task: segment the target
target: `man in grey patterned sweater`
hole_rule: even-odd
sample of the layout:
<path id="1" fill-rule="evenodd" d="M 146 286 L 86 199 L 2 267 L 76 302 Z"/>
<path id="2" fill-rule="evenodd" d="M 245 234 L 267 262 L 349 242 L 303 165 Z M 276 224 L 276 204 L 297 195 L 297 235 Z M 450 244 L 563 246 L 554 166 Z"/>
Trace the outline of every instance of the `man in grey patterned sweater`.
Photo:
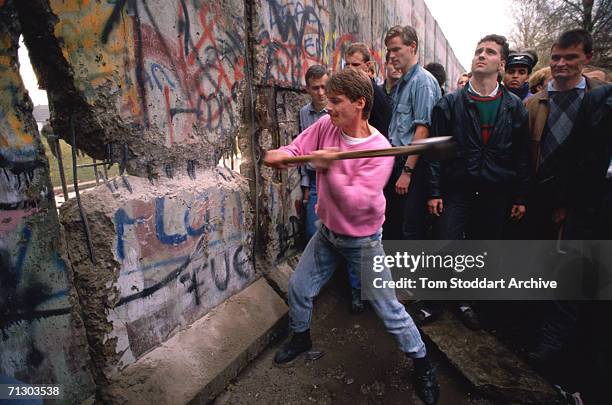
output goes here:
<path id="1" fill-rule="evenodd" d="M 564 163 L 562 157 L 571 155 L 564 153 L 567 138 L 571 132 L 585 93 L 605 83 L 581 75 L 583 67 L 590 61 L 593 54 L 593 41 L 591 35 L 584 29 L 575 29 L 563 33 L 551 47 L 550 65 L 553 78 L 546 88 L 527 100 L 526 105 L 529 115 L 531 157 L 534 179 L 533 190 L 528 200 L 530 205 L 526 218 L 528 228 L 524 237 L 534 239 L 557 239 L 567 214 L 559 195 L 560 190 L 558 176 L 559 170 Z"/>

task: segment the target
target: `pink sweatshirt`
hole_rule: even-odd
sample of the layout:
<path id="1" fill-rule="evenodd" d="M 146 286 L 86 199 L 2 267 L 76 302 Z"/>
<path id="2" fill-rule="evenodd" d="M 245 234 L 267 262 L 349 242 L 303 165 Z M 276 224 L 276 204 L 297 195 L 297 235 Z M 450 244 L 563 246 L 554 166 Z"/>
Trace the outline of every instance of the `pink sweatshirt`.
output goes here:
<path id="1" fill-rule="evenodd" d="M 323 224 L 335 233 L 355 237 L 363 237 L 376 233 L 384 223 L 386 201 L 382 190 L 391 174 L 394 157 L 378 157 L 335 161 L 327 171 L 317 169 L 317 187 L 318 201 L 316 211 Z M 378 133 L 363 143 L 351 145 L 343 137 L 340 128 L 333 125 L 329 116 L 326 115 L 305 130 L 289 145 L 279 148 L 293 156 L 307 155 L 314 151 L 330 147 L 337 147 L 341 152 L 385 148 L 391 147 L 384 135 Z"/>

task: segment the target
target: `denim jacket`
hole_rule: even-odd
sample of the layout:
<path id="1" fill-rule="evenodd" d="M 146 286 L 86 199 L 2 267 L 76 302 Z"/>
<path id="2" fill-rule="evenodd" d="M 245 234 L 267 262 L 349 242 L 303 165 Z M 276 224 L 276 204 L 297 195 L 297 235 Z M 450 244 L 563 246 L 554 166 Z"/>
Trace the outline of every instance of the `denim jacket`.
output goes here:
<path id="1" fill-rule="evenodd" d="M 441 91 L 439 85 L 434 77 L 417 63 L 405 74 L 395 86 L 393 112 L 389 129 L 389 140 L 393 146 L 404 146 L 411 143 L 416 129 L 416 125 L 425 125 L 429 127 L 431 123 L 431 113 L 434 106 L 441 97 Z"/>

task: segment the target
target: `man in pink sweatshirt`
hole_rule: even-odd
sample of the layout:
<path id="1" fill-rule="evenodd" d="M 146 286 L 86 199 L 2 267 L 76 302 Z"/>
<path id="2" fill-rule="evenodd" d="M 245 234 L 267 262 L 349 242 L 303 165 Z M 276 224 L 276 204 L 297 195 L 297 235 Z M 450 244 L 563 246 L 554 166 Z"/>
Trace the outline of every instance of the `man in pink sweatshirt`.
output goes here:
<path id="1" fill-rule="evenodd" d="M 334 160 L 338 152 L 386 148 L 391 146 L 384 136 L 367 123 L 373 101 L 373 90 L 370 80 L 364 73 L 352 70 L 345 70 L 331 76 L 326 85 L 328 115 L 321 118 L 298 136 L 291 144 L 266 153 L 264 163 L 271 167 L 286 168 L 284 158 L 310 154 L 316 156 L 312 162 L 317 169 L 318 215 L 322 225 L 309 241 L 289 282 L 290 327 L 294 332 L 292 338 L 276 353 L 275 362 L 279 364 L 289 363 L 302 353 L 311 349 L 310 326 L 314 298 L 333 274 L 340 259 L 344 258 L 349 266 L 361 275 L 363 291 L 388 331 L 396 338 L 402 351 L 414 360 L 417 395 L 427 404 L 435 404 L 440 394 L 434 370 L 427 357 L 425 345 L 416 326 L 404 307 L 396 298 L 394 290 L 373 288 L 373 277 L 391 280 L 391 273 L 387 267 L 381 272 L 373 272 L 374 256 L 384 256 L 381 238 L 386 202 L 382 191 L 391 173 L 394 158 L 388 157 Z"/>

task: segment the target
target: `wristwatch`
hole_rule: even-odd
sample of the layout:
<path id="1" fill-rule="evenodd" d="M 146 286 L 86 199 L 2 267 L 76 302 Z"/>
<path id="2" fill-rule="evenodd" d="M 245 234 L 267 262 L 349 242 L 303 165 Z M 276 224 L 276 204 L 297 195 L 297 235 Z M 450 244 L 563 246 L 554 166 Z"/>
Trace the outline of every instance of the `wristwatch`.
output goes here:
<path id="1" fill-rule="evenodd" d="M 404 173 L 411 174 L 414 172 L 414 169 L 410 167 L 406 166 L 403 166 L 402 170 Z"/>

